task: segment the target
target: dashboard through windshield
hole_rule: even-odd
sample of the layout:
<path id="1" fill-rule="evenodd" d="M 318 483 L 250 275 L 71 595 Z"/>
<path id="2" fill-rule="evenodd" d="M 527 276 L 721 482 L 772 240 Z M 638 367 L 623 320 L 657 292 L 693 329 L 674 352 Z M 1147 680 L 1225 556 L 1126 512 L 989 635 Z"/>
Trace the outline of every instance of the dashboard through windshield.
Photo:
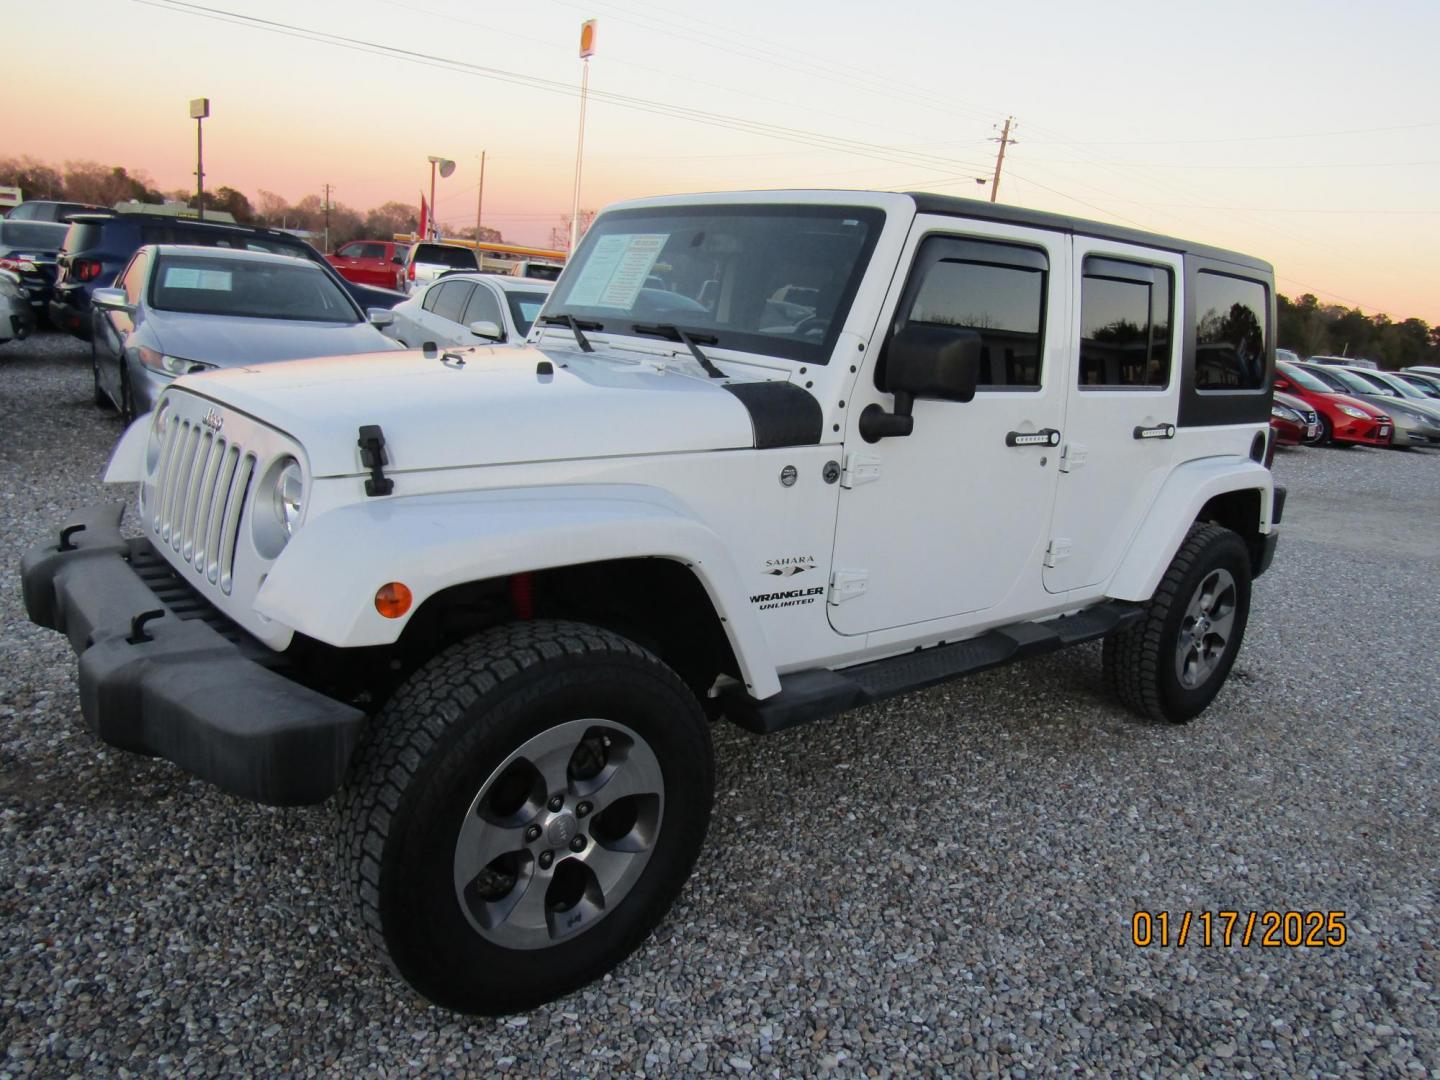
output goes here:
<path id="1" fill-rule="evenodd" d="M 825 364 L 842 327 L 885 218 L 878 208 L 754 204 L 631 209 L 608 212 L 596 220 L 560 281 L 546 315 L 569 315 L 606 332 L 633 334 L 636 326 L 666 325 L 711 340 L 717 347 L 766 354 L 814 364 Z"/>

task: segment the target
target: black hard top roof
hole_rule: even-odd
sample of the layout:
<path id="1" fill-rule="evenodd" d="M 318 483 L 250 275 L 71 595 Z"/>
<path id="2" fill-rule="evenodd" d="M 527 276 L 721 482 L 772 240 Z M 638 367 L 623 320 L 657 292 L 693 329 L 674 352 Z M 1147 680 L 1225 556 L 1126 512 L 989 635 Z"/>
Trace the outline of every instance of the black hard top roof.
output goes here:
<path id="1" fill-rule="evenodd" d="M 1268 262 L 1240 253 L 1134 229 L 1058 214 L 977 200 L 920 192 L 910 192 L 918 212 L 998 222 L 1158 248 L 1179 253 L 1187 253 L 1273 274 L 1273 267 Z"/>

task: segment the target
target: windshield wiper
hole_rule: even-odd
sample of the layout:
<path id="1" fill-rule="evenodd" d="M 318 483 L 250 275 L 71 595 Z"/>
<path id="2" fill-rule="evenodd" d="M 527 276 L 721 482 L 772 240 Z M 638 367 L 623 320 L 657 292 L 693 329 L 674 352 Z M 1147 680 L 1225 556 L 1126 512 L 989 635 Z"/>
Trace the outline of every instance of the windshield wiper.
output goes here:
<path id="1" fill-rule="evenodd" d="M 582 331 L 587 330 L 598 331 L 603 329 L 603 324 L 596 321 L 578 320 L 568 313 L 542 315 L 539 320 L 542 324 L 567 326 L 573 332 L 576 342 L 584 353 L 594 352 L 593 347 L 589 342 Z"/>
<path id="2" fill-rule="evenodd" d="M 631 327 L 633 333 L 660 337 L 685 344 L 695 359 L 711 378 L 726 378 L 725 373 L 715 366 L 701 350 L 698 343 L 716 345 L 719 339 L 715 335 L 705 334 L 691 334 L 672 324 L 658 324 L 654 325 L 636 324 Z"/>

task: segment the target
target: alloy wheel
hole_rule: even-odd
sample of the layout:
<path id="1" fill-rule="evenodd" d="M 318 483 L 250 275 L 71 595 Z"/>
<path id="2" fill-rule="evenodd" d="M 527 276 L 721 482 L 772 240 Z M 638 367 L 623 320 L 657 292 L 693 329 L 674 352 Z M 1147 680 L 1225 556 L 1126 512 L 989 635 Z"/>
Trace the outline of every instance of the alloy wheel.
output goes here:
<path id="1" fill-rule="evenodd" d="M 657 756 L 644 739 L 623 724 L 602 719 L 579 719 L 554 726 L 529 739 L 490 774 L 473 799 L 460 826 L 454 853 L 454 885 L 462 912 L 479 934 L 496 944 L 513 949 L 541 949 L 589 929 L 621 903 L 643 873 L 659 835 L 664 809 L 664 780 Z"/>
<path id="2" fill-rule="evenodd" d="M 1214 672 L 1223 660 L 1233 633 L 1238 595 L 1235 579 L 1228 570 L 1218 567 L 1204 577 L 1186 609 L 1177 638 L 1175 661 L 1177 677 L 1182 687 L 1192 690 L 1202 685 Z"/>

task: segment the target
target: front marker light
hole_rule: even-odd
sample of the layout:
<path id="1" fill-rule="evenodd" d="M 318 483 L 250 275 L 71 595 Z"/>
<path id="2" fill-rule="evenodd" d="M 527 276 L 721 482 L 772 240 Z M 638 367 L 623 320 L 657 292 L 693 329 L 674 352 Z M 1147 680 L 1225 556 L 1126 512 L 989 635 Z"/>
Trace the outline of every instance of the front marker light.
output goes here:
<path id="1" fill-rule="evenodd" d="M 287 540 L 292 537 L 300 522 L 303 508 L 303 475 L 298 462 L 291 457 L 277 472 L 272 493 L 272 502 L 277 520 Z"/>

